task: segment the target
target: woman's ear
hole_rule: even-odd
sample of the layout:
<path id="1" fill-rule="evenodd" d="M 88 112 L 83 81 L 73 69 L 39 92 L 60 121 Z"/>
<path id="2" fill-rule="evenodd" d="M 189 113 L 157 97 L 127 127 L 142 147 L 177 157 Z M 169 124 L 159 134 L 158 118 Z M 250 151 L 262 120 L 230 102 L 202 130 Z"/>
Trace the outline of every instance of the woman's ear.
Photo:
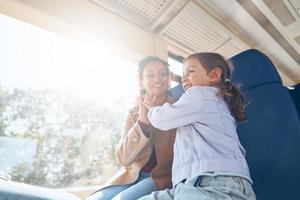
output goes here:
<path id="1" fill-rule="evenodd" d="M 215 84 L 219 82 L 221 78 L 222 74 L 222 72 L 221 68 L 217 67 L 216 67 L 211 71 L 210 76 L 211 80 L 209 81 L 213 84 Z"/>
<path id="2" fill-rule="evenodd" d="M 143 89 L 143 87 L 142 80 L 140 78 L 138 81 L 139 89 Z"/>

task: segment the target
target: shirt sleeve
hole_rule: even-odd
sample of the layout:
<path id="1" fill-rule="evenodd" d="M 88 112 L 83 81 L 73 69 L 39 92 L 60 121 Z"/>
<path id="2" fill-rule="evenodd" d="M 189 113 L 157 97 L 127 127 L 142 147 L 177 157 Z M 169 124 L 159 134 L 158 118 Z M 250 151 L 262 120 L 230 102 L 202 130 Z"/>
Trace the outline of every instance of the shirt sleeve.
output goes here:
<path id="1" fill-rule="evenodd" d="M 117 148 L 115 154 L 117 160 L 122 166 L 126 167 L 130 165 L 137 159 L 139 159 L 140 153 L 150 141 L 150 138 L 146 136 L 143 132 L 142 128 L 137 120 L 133 118 L 131 114 L 129 114 L 126 120 L 125 125 L 123 129 L 121 138 L 117 146 Z"/>
<path id="2" fill-rule="evenodd" d="M 181 127 L 198 121 L 198 117 L 201 112 L 203 99 L 203 94 L 201 89 L 192 87 L 185 93 L 183 95 L 178 101 L 173 104 L 165 103 L 164 105 L 155 107 L 149 110 L 148 117 L 152 125 L 157 128 L 163 130 L 169 130 L 175 128 Z"/>

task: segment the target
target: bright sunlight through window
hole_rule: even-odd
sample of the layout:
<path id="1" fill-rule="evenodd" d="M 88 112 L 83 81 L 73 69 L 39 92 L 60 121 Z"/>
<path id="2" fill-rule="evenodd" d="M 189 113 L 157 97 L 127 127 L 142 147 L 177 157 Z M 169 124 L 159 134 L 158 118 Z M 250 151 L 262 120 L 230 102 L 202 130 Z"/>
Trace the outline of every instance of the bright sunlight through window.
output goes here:
<path id="1" fill-rule="evenodd" d="M 137 93 L 136 65 L 110 54 L 105 48 L 80 43 L 50 32 L 5 16 L 0 15 L 0 132 L 0 175 L 11 180 L 37 185 L 56 188 L 74 186 L 100 185 L 109 177 L 114 174 L 119 167 L 114 158 L 114 149 L 120 136 L 120 131 L 129 107 L 134 101 Z"/>

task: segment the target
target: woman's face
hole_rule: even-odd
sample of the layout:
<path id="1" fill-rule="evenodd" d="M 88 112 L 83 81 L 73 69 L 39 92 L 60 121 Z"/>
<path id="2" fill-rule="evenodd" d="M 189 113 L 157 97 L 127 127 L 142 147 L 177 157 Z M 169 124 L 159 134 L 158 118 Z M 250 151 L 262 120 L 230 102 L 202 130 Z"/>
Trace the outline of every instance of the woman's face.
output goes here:
<path id="1" fill-rule="evenodd" d="M 142 78 L 140 82 L 142 89 L 145 89 L 147 93 L 154 95 L 160 95 L 166 92 L 169 86 L 169 75 L 166 68 L 164 64 L 158 61 L 152 61 L 145 65 L 145 67 L 142 73 Z"/>

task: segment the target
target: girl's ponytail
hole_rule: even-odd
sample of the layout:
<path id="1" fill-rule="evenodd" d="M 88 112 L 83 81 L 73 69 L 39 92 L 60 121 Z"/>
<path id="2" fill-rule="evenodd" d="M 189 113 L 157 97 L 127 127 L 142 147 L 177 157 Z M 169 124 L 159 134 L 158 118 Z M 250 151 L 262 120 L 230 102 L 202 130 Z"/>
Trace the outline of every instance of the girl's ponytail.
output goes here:
<path id="1" fill-rule="evenodd" d="M 231 79 L 225 79 L 224 84 L 221 83 L 219 89 L 220 87 L 219 95 L 222 96 L 225 101 L 228 105 L 229 109 L 233 115 L 238 121 L 242 121 L 247 120 L 247 117 L 245 112 L 245 108 L 246 106 L 244 98 L 242 95 L 238 86 L 233 84 L 230 80 Z"/>

